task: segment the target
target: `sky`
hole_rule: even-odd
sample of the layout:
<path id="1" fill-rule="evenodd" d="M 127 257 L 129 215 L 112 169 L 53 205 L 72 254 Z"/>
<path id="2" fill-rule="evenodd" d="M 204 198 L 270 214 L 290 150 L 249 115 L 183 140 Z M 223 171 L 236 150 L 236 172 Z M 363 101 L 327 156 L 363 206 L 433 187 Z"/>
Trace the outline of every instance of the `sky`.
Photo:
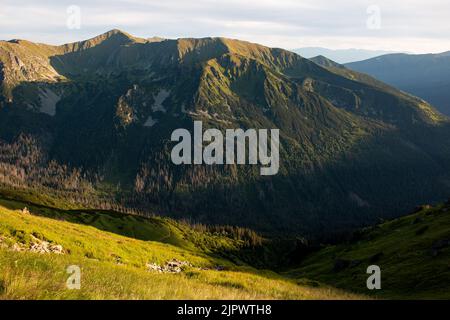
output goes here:
<path id="1" fill-rule="evenodd" d="M 338 0 L 191 0 L 84 0 L 80 1 L 54 0 L 0 0 L 0 40 L 22 39 L 53 44 L 59 44 L 87 39 L 112 29 L 117 28 L 136 36 L 145 37 L 159 36 L 167 38 L 219 36 L 245 40 L 269 46 L 290 49 L 313 46 L 335 49 L 353 48 L 418 53 L 442 52 L 450 50 L 450 1 L 440 0 Z"/>

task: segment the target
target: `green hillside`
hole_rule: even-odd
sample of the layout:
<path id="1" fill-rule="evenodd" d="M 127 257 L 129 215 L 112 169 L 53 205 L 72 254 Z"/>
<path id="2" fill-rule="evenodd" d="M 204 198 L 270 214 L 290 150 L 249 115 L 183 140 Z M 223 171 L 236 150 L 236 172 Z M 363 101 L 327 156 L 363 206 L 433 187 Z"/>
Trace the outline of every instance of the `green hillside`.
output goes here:
<path id="1" fill-rule="evenodd" d="M 117 29 L 91 39 L 60 46 L 36 44 L 23 40 L 0 41 L 0 70 L 3 93 L 0 98 L 0 183 L 6 187 L 23 188 L 63 196 L 73 203 L 84 204 L 89 208 L 108 209 L 103 204 L 111 202 L 139 213 L 148 208 L 176 218 L 185 218 L 196 222 L 245 226 L 268 234 L 314 235 L 347 230 L 395 216 L 420 204 L 445 200 L 450 179 L 450 121 L 425 102 L 361 75 L 356 77 L 340 68 L 325 68 L 292 52 L 237 40 L 221 38 L 184 39 L 151 41 L 134 37 Z M 192 129 L 196 120 L 204 121 L 204 129 L 280 129 L 280 169 L 278 175 L 260 177 L 259 166 L 225 165 L 174 165 L 170 159 L 171 133 L 178 128 Z"/>
<path id="2" fill-rule="evenodd" d="M 305 278 L 312 279 L 354 292 L 367 293 L 366 282 L 367 277 L 366 270 L 369 265 L 378 265 L 381 269 L 381 290 L 375 290 L 370 293 L 381 298 L 402 299 L 450 299 L 450 202 L 448 204 L 434 207 L 425 206 L 416 213 L 400 218 L 385 222 L 379 225 L 356 232 L 350 241 L 342 244 L 325 247 L 304 259 L 298 267 L 288 271 L 284 274 L 297 279 Z"/>
<path id="3" fill-rule="evenodd" d="M 99 212 L 80 210 L 64 210 L 3 199 L 0 202 L 0 299 L 354 299 L 363 297 L 325 286 L 312 286 L 282 277 L 274 272 L 255 269 L 241 262 L 228 260 L 218 253 L 242 249 L 244 242 L 222 235 L 196 231 L 183 224 L 163 218 L 140 218 L 112 212 Z M 76 265 L 81 268 L 81 290 L 70 290 L 66 288 L 66 281 L 69 276 L 66 272 L 67 266 Z M 165 266 L 171 262 L 182 263 L 181 272 L 153 271 L 150 266 Z"/>
<path id="4" fill-rule="evenodd" d="M 450 205 L 425 206 L 416 213 L 355 232 L 348 240 L 335 245 L 320 248 L 312 247 L 302 252 L 277 245 L 274 253 L 279 257 L 286 253 L 293 261 L 301 259 L 300 263 L 292 264 L 285 262 L 271 270 L 254 268 L 254 264 L 264 264 L 264 256 L 256 247 L 274 250 L 268 239 L 245 237 L 243 231 L 233 233 L 217 229 L 200 228 L 166 218 L 156 217 L 143 218 L 114 212 L 82 209 L 60 209 L 11 199 L 10 195 L 0 199 L 0 299 L 365 299 L 369 298 L 394 299 L 448 299 L 450 272 Z M 366 270 L 369 265 L 380 265 L 382 290 L 369 291 L 366 287 Z M 65 285 L 68 275 L 65 268 L 72 265 L 80 266 L 82 271 L 81 290 L 68 290 Z M 178 271 L 166 266 L 174 262 L 181 265 Z"/>

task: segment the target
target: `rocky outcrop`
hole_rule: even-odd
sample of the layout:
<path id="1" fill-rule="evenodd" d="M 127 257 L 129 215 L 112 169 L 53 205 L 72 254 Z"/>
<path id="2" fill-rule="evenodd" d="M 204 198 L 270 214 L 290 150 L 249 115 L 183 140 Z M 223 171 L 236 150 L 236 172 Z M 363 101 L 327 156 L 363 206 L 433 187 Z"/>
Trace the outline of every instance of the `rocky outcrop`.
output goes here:
<path id="1" fill-rule="evenodd" d="M 30 252 L 43 254 L 47 253 L 58 254 L 64 254 L 66 253 L 62 245 L 52 243 L 48 241 L 41 240 L 31 235 L 32 240 L 30 244 L 26 244 L 18 242 L 13 242 L 15 243 L 9 244 L 13 241 L 7 241 L 7 238 L 0 236 L 0 247 L 6 248 L 13 251 L 18 252 Z"/>
<path id="2" fill-rule="evenodd" d="M 185 261 L 181 261 L 176 259 L 173 259 L 168 261 L 163 265 L 159 265 L 155 263 L 149 263 L 148 262 L 147 267 L 149 271 L 154 271 L 162 273 L 178 273 L 182 272 L 184 268 L 188 267 L 192 267 L 192 266 L 189 262 Z"/>
<path id="3" fill-rule="evenodd" d="M 52 244 L 46 241 L 41 241 L 39 242 L 35 242 L 31 244 L 29 250 L 27 250 L 31 252 L 42 253 L 49 253 L 60 254 L 64 254 L 64 250 L 62 246 L 58 245 Z"/>

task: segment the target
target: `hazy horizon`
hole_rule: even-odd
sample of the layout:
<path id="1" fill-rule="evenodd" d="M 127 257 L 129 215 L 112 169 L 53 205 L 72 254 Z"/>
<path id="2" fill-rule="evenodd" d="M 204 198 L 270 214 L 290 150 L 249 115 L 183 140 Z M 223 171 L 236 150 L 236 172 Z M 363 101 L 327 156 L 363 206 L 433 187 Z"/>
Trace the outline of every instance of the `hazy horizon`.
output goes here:
<path id="1" fill-rule="evenodd" d="M 194 4 L 179 0 L 168 0 L 163 3 L 155 1 L 129 0 L 109 1 L 101 0 L 63 1 L 47 0 L 35 3 L 29 0 L 20 1 L 4 0 L 0 6 L 0 39 L 7 40 L 19 38 L 41 43 L 60 44 L 88 39 L 112 29 L 117 28 L 138 37 L 182 38 L 187 37 L 199 38 L 211 36 L 233 38 L 259 43 L 271 47 L 294 49 L 305 47 L 321 47 L 334 50 L 345 49 L 357 49 L 420 53 L 438 53 L 450 50 L 450 26 L 447 22 L 446 13 L 450 11 L 450 4 L 434 0 L 423 3 L 417 0 L 406 2 L 346 0 L 331 4 L 321 0 L 294 1 L 290 0 L 264 0 L 241 3 L 235 0 L 228 1 L 206 0 L 199 1 Z M 68 28 L 68 21 L 76 14 L 80 25 Z"/>
<path id="2" fill-rule="evenodd" d="M 289 47 L 273 46 L 260 42 L 231 36 L 211 35 L 207 35 L 199 37 L 193 37 L 189 36 L 181 37 L 167 37 L 155 34 L 156 35 L 138 35 L 131 33 L 126 30 L 119 28 L 109 28 L 111 29 L 104 30 L 94 34 L 77 39 L 75 39 L 68 41 L 42 41 L 28 37 L 20 37 L 0 38 L 0 41 L 22 40 L 26 40 L 31 41 L 36 43 L 40 43 L 52 45 L 61 45 L 69 43 L 87 40 L 108 32 L 112 30 L 117 29 L 130 34 L 131 35 L 140 38 L 149 39 L 147 38 L 159 37 L 165 39 L 171 40 L 181 38 L 214 38 L 223 37 L 232 39 L 236 39 L 256 43 L 270 47 L 276 47 L 288 50 L 311 49 L 321 49 L 333 51 L 357 50 L 366 51 L 374 51 L 372 52 L 382 51 L 388 53 L 422 54 L 437 54 L 446 52 L 450 51 L 450 46 L 448 50 L 438 51 L 432 51 L 414 52 L 410 50 L 397 51 L 393 50 L 381 49 L 374 48 L 372 49 L 368 49 L 360 47 L 343 47 L 335 48 L 328 46 L 311 46 Z"/>

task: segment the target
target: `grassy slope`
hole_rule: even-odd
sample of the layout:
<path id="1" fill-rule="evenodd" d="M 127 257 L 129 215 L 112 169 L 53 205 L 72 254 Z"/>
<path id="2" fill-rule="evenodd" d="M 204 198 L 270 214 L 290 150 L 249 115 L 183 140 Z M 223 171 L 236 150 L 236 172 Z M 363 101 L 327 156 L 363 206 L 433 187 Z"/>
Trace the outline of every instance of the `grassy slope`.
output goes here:
<path id="1" fill-rule="evenodd" d="M 364 298 L 368 294 L 384 298 L 450 298 L 450 247 L 443 247 L 433 253 L 433 244 L 440 240 L 450 240 L 450 206 L 446 205 L 433 208 L 425 208 L 417 213 L 363 230 L 349 243 L 326 247 L 308 256 L 299 266 L 280 275 L 270 271 L 256 270 L 239 260 L 239 252 L 242 248 L 242 243 L 227 237 L 196 231 L 181 223 L 161 217 L 144 218 L 110 212 L 102 212 L 71 208 L 61 209 L 52 208 L 49 204 L 61 201 L 46 197 L 47 206 L 33 205 L 28 201 L 38 199 L 36 194 L 2 194 L 0 201 L 0 299 L 26 298 L 31 299 L 175 299 L 179 298 L 196 299 L 224 298 L 233 299 L 338 299 Z M 15 252 L 10 249 L 14 243 L 21 243 L 28 247 L 32 240 L 32 235 L 63 246 L 68 254 L 62 255 Z M 147 271 L 145 266 L 149 261 L 161 264 L 174 258 L 189 262 L 194 266 L 179 274 L 162 274 Z M 382 291 L 368 291 L 366 287 L 366 267 L 373 264 L 380 265 L 382 272 Z M 66 290 L 66 267 L 73 264 L 82 266 L 82 290 Z M 334 270 L 337 260 L 353 262 L 354 266 L 347 266 L 338 271 Z M 21 213 L 23 206 L 28 206 L 32 214 Z M 215 271 L 215 266 L 224 266 L 226 271 Z M 226 252 L 231 259 L 224 258 L 220 253 Z M 22 199 L 12 200 L 5 197 Z"/>
<path id="2" fill-rule="evenodd" d="M 128 216 L 122 216 L 109 212 L 67 211 L 44 207 L 27 205 L 32 214 L 23 213 L 20 209 L 26 206 L 20 202 L 2 199 L 0 205 L 0 299 L 330 299 L 346 299 L 362 297 L 327 287 L 314 287 L 292 280 L 286 279 L 270 271 L 259 271 L 244 265 L 238 266 L 212 253 L 214 246 L 231 249 L 240 245 L 234 240 L 207 234 L 200 234 L 189 230 L 173 221 L 160 218 L 146 219 Z M 11 246 L 15 243 L 21 243 L 27 247 L 33 240 L 31 235 L 63 246 L 67 253 L 63 255 L 11 251 Z M 174 258 L 184 261 L 188 261 L 194 266 L 178 274 L 163 274 L 147 271 L 145 265 L 149 262 L 163 263 Z M 81 290 L 69 290 L 64 287 L 67 279 L 66 267 L 76 264 L 82 268 Z M 226 271 L 215 271 L 214 266 L 226 266 Z"/>
<path id="3" fill-rule="evenodd" d="M 369 292 L 366 288 L 366 268 L 372 264 L 380 266 L 382 290 L 376 291 L 371 293 L 383 298 L 417 299 L 450 298 L 450 247 L 445 247 L 433 253 L 433 244 L 441 240 L 450 240 L 450 205 L 431 208 L 425 208 L 417 213 L 387 222 L 375 227 L 363 230 L 358 241 L 353 241 L 349 244 L 326 247 L 312 255 L 302 262 L 301 266 L 286 273 L 295 278 L 309 278 L 355 292 Z M 337 259 L 349 261 L 360 262 L 357 266 L 347 267 L 339 271 L 333 270 Z"/>

